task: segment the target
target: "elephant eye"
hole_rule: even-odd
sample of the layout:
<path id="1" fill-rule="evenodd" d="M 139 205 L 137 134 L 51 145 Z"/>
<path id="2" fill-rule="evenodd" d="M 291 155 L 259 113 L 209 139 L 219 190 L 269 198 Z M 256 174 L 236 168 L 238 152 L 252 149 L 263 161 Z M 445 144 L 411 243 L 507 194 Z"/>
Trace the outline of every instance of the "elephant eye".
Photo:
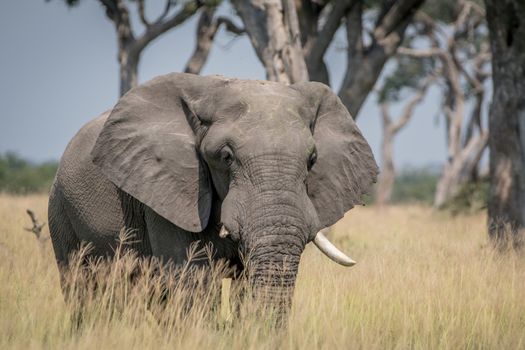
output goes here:
<path id="1" fill-rule="evenodd" d="M 309 172 L 315 163 L 316 163 L 317 159 L 317 153 L 315 149 L 314 150 L 310 155 L 308 161 L 307 168 Z"/>
<path id="2" fill-rule="evenodd" d="M 228 146 L 225 146 L 221 149 L 220 154 L 221 162 L 226 165 L 229 166 L 231 165 L 234 159 L 233 154 L 231 150 Z"/>

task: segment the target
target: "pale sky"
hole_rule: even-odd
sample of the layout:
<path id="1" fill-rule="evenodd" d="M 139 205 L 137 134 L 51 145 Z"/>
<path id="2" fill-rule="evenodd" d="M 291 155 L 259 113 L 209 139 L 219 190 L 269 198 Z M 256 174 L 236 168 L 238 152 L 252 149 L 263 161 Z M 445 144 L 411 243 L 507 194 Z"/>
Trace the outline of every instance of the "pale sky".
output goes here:
<path id="1" fill-rule="evenodd" d="M 84 0 L 75 8 L 68 9 L 62 0 L 1 0 L 0 8 L 0 152 L 13 151 L 31 160 L 38 161 L 58 159 L 70 139 L 83 124 L 113 106 L 118 98 L 118 67 L 116 57 L 116 37 L 112 23 L 107 19 L 99 2 Z M 445 160 L 445 141 L 442 119 L 437 120 L 439 104 L 437 90 L 431 90 L 425 101 L 417 110 L 408 127 L 400 132 L 395 149 L 396 164 L 418 166 L 441 163 Z M 140 83 L 157 76 L 175 71 L 182 71 L 194 47 L 196 17 L 153 42 L 143 53 L 139 69 Z M 243 36 L 235 39 L 221 31 L 217 38 L 208 62 L 201 74 L 218 74 L 240 78 L 265 79 L 264 72 L 247 38 Z M 358 118 L 358 125 L 370 143 L 378 161 L 381 131 L 379 111 L 377 107 L 375 94 L 371 94 Z M 326 59 L 334 85 L 338 87 L 345 69 L 345 52 L 339 48 L 344 45 L 344 40 L 339 38 L 331 48 Z M 153 18 L 156 8 L 147 8 Z M 223 12 L 228 14 L 229 9 L 223 8 Z"/>

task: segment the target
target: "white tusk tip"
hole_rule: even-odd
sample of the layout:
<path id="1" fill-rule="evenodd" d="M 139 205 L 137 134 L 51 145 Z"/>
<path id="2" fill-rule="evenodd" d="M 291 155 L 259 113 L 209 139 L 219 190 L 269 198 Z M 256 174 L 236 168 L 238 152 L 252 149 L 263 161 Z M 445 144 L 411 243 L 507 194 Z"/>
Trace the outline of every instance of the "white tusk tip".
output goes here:
<path id="1" fill-rule="evenodd" d="M 357 265 L 357 262 L 349 258 L 348 260 L 340 260 L 339 263 L 340 264 L 344 266 L 350 267 L 355 265 L 356 263 Z"/>
<path id="2" fill-rule="evenodd" d="M 230 234 L 230 232 L 224 227 L 226 226 L 222 226 L 220 232 L 219 231 L 219 235 L 221 238 L 225 238 L 229 236 Z"/>
<path id="3" fill-rule="evenodd" d="M 355 261 L 342 252 L 329 241 L 324 235 L 322 230 L 317 233 L 317 234 L 314 240 L 314 244 L 328 257 L 335 262 L 343 266 L 349 267 L 355 265 L 357 261 Z"/>

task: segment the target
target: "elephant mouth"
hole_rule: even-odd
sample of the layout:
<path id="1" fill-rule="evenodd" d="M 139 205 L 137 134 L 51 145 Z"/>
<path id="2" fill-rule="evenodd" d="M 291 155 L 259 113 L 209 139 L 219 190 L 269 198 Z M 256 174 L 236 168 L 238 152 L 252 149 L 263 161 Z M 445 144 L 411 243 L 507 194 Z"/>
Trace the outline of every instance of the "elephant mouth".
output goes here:
<path id="1" fill-rule="evenodd" d="M 351 258 L 344 253 L 340 250 L 332 243 L 328 239 L 325 235 L 326 228 L 317 233 L 313 241 L 316 247 L 331 260 L 343 266 L 351 267 L 356 264 L 356 261 Z M 235 241 L 239 239 L 238 234 L 233 234 L 225 227 L 227 226 L 222 225 L 219 232 L 219 236 L 224 239 L 229 238 Z"/>

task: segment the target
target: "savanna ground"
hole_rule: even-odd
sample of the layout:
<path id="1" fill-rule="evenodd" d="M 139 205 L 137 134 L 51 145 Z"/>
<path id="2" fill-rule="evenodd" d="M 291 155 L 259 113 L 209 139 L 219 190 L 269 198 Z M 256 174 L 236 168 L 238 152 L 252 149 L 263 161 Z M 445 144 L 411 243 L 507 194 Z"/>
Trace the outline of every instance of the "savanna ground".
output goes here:
<path id="1" fill-rule="evenodd" d="M 233 324 L 225 319 L 226 312 L 210 312 L 206 307 L 189 314 L 177 314 L 177 301 L 164 305 L 162 310 L 146 307 L 146 298 L 138 292 L 130 292 L 124 310 L 116 311 L 115 293 L 105 292 L 92 300 L 81 328 L 73 326 L 70 310 L 64 304 L 50 241 L 42 249 L 34 236 L 22 229 L 30 223 L 24 209 L 31 208 L 44 220 L 46 216 L 46 197 L 42 195 L 18 197 L 0 195 L 0 349 L 20 348 L 85 349 L 175 348 L 180 349 L 346 349 L 467 348 L 514 349 L 525 348 L 525 258 L 512 253 L 499 254 L 490 249 L 485 232 L 485 214 L 452 217 L 421 206 L 398 206 L 380 213 L 374 207 L 353 209 L 333 230 L 330 238 L 359 262 L 357 266 L 349 269 L 334 264 L 313 247 L 308 247 L 302 259 L 288 330 L 278 333 L 270 330 L 265 320 L 249 314 Z M 109 278 L 118 279 L 114 272 Z"/>

